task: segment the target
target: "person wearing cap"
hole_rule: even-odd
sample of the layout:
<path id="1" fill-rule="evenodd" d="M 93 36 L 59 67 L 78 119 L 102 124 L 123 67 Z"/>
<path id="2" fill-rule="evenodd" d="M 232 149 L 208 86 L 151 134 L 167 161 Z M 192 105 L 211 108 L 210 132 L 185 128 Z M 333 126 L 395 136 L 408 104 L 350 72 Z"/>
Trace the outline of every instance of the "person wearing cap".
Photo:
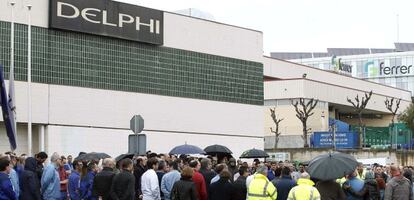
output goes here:
<path id="1" fill-rule="evenodd" d="M 268 171 L 267 167 L 263 165 L 259 165 L 256 170 L 256 172 L 253 176 L 253 178 L 248 186 L 247 193 L 247 200 L 276 200 L 277 198 L 277 191 L 274 185 L 268 180 L 267 175 Z"/>
<path id="2" fill-rule="evenodd" d="M 384 200 L 409 200 L 413 199 L 413 192 L 411 188 L 411 184 L 409 180 L 403 176 L 402 176 L 400 171 L 398 167 L 396 166 L 391 166 L 390 168 L 390 172 L 392 176 L 392 177 L 388 183 L 386 184 L 386 188 L 384 194 Z"/>
<path id="3" fill-rule="evenodd" d="M 290 191 L 288 195 L 288 200 L 320 200 L 320 194 L 318 190 L 314 187 L 315 183 L 311 180 L 310 179 L 310 175 L 305 172 L 301 174 L 301 178 L 299 178 L 297 182 L 297 186 L 293 187 Z"/>

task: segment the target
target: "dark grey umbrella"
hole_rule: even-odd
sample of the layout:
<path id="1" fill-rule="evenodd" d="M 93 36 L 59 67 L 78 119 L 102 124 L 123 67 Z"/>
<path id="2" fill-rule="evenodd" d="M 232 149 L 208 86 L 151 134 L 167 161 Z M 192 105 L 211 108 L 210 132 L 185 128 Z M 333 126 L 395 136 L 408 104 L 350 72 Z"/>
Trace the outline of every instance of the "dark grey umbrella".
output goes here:
<path id="1" fill-rule="evenodd" d="M 232 154 L 232 151 L 226 147 L 222 145 L 214 144 L 216 145 L 212 145 L 205 148 L 204 151 L 205 151 L 207 155 L 211 155 L 226 154 Z"/>
<path id="2" fill-rule="evenodd" d="M 77 160 L 86 160 L 84 161 L 98 160 L 112 157 L 108 155 L 109 154 L 103 153 L 92 152 L 90 153 L 82 154 L 74 159 Z"/>
<path id="3" fill-rule="evenodd" d="M 266 158 L 270 156 L 265 152 L 265 151 L 253 148 L 253 149 L 248 150 L 242 153 L 240 157 L 241 158 Z"/>
<path id="4" fill-rule="evenodd" d="M 358 163 L 356 159 L 351 155 L 338 152 L 331 152 L 326 154 L 320 155 L 316 157 L 310 161 L 307 170 L 311 177 L 316 178 L 320 180 L 333 180 L 338 178 L 342 178 L 342 177 L 355 171 Z"/>
<path id="5" fill-rule="evenodd" d="M 127 158 L 133 159 L 133 158 L 135 154 L 133 153 L 128 153 L 126 154 L 122 154 L 118 156 L 115 158 L 116 162 L 120 162 L 119 161 L 124 159 Z"/>
<path id="6" fill-rule="evenodd" d="M 196 146 L 192 145 L 185 144 L 183 145 L 177 146 L 172 149 L 169 153 L 170 155 L 175 154 L 205 154 L 206 152 L 200 148 Z"/>

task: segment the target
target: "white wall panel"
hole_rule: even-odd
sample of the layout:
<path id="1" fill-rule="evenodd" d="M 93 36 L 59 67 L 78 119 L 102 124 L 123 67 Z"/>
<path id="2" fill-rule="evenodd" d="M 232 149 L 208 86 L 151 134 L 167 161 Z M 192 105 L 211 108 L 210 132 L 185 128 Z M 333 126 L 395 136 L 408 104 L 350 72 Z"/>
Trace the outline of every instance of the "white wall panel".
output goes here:
<path id="1" fill-rule="evenodd" d="M 48 92 L 48 85 L 44 84 L 32 83 L 32 123 L 48 123 L 48 97 L 49 99 Z M 16 110 L 17 122 L 27 123 L 28 119 L 28 113 L 27 82 L 15 81 L 15 88 Z M 9 81 L 5 81 L 7 90 L 9 92 L 8 87 L 9 89 L 8 82 Z M 2 117 L 0 117 L 0 121 L 4 121 Z M 0 115 L 2 112 L 0 108 Z"/>
<path id="2" fill-rule="evenodd" d="M 316 98 L 323 101 L 342 105 L 351 106 L 351 104 L 347 101 L 347 97 L 354 99 L 358 94 L 361 98 L 364 94 L 358 87 L 354 88 L 347 88 L 339 86 L 303 79 L 299 79 L 295 80 L 284 80 L 265 82 L 265 100 L 274 99 L 286 99 L 302 97 L 305 98 Z M 368 109 L 381 112 L 389 112 L 385 107 L 384 100 L 385 102 L 386 97 L 391 97 L 387 95 L 378 94 L 374 92 L 367 106 L 367 110 Z M 410 105 L 410 101 L 402 100 L 400 106 L 400 111 L 404 110 L 404 109 Z M 399 98 L 399 95 L 394 97 Z M 297 85 L 303 85 L 301 87 Z"/>
<path id="3" fill-rule="evenodd" d="M 193 132 L 206 133 L 214 133 L 240 135 L 263 136 L 263 117 L 262 106 L 258 106 L 223 102 L 201 100 L 134 93 L 82 88 L 50 85 L 50 124 L 56 124 L 119 128 L 129 128 L 129 121 L 134 114 L 141 114 L 145 120 L 145 128 L 153 130 L 163 130 Z"/>
<path id="4" fill-rule="evenodd" d="M 261 32 L 227 25 L 186 16 L 165 12 L 164 15 L 164 46 L 165 46 L 194 51 L 223 56 L 255 61 L 258 62 L 262 62 L 263 48 L 263 36 Z"/>
<path id="5" fill-rule="evenodd" d="M 128 152 L 128 136 L 132 132 L 128 130 L 121 130 L 98 128 L 84 128 L 76 127 L 54 126 L 48 126 L 48 141 L 47 152 L 51 153 L 56 152 L 66 155 L 76 155 L 81 151 L 88 152 L 92 151 L 101 152 L 105 152 L 113 156 Z M 222 136 L 199 135 L 176 133 L 146 132 L 147 136 L 147 149 L 159 153 L 167 153 L 174 147 L 185 143 L 195 145 L 204 148 L 209 145 L 214 144 L 220 144 L 225 145 L 233 151 L 234 155 L 238 157 L 245 150 L 252 148 L 256 148 L 263 149 L 263 138 L 234 137 Z"/>

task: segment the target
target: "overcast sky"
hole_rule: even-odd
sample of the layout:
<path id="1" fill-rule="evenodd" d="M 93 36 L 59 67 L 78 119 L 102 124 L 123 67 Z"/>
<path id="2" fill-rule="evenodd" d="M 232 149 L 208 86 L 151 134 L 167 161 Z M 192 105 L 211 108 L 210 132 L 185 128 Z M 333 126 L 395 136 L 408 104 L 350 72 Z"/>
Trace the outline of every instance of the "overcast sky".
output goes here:
<path id="1" fill-rule="evenodd" d="M 116 0 L 162 10 L 169 11 L 191 8 L 195 8 L 209 13 L 215 17 L 215 21 L 254 29 L 262 31 L 264 35 L 264 48 L 265 54 L 275 51 L 325 51 L 329 47 L 361 47 L 394 48 L 393 43 L 397 41 L 397 21 L 399 21 L 399 42 L 414 42 L 414 0 L 255 0 L 136 0 Z"/>

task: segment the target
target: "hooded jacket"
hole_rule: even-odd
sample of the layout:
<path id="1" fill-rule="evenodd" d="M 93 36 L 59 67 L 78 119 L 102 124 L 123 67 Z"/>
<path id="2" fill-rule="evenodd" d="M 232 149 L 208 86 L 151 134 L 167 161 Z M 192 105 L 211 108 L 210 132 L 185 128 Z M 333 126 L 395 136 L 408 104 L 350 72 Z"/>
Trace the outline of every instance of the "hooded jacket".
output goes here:
<path id="1" fill-rule="evenodd" d="M 411 200 L 413 197 L 413 193 L 411 188 L 411 184 L 409 180 L 402 176 L 396 176 L 398 177 L 394 177 L 387 183 L 384 195 L 384 200 Z"/>
<path id="2" fill-rule="evenodd" d="M 288 200 L 319 200 L 320 198 L 320 194 L 318 190 L 314 187 L 313 186 L 315 185 L 313 181 L 309 179 L 300 178 L 297 182 L 297 186 L 293 187 L 290 191 L 288 196 Z"/>
<path id="3" fill-rule="evenodd" d="M 40 194 L 40 186 L 39 179 L 38 179 L 36 171 L 37 163 L 36 159 L 32 157 L 28 157 L 25 161 L 24 171 L 22 173 L 19 179 L 20 189 L 20 200 L 39 200 L 41 199 Z"/>

